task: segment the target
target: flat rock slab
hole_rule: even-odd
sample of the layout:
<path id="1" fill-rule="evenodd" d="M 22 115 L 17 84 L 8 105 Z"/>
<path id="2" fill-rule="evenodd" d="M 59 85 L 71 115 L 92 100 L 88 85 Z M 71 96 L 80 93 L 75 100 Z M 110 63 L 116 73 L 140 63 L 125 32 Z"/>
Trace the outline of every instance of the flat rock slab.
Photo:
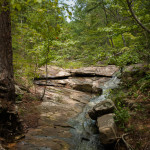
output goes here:
<path id="1" fill-rule="evenodd" d="M 53 79 L 62 77 L 66 78 L 64 77 L 77 76 L 82 76 L 80 77 L 84 76 L 88 77 L 89 76 L 98 76 L 102 77 L 103 76 L 108 77 L 112 77 L 115 72 L 119 71 L 119 67 L 114 66 L 116 65 L 112 65 L 97 67 L 85 67 L 78 69 L 64 69 L 59 67 L 53 66 L 48 65 L 47 68 L 48 78 Z M 39 78 L 46 77 L 46 73 L 45 69 L 46 70 L 45 66 L 42 67 L 38 69 L 39 77 Z M 36 80 L 38 79 L 37 77 Z"/>
<path id="2" fill-rule="evenodd" d="M 36 150 L 40 149 L 49 150 L 68 150 L 73 149 L 74 143 L 72 135 L 69 130 L 74 128 L 68 124 L 68 120 L 75 117 L 75 116 L 81 112 L 85 105 L 89 102 L 92 97 L 92 95 L 90 94 L 86 94 L 86 93 L 63 87 L 47 87 L 46 90 L 43 102 L 38 107 L 39 112 L 40 110 L 40 118 L 38 122 L 38 127 L 35 129 L 30 129 L 23 140 L 17 144 L 16 149 L 23 150 Z M 43 92 L 43 87 L 39 86 L 36 87 L 36 92 L 42 94 Z"/>
<path id="3" fill-rule="evenodd" d="M 107 65 L 109 66 L 97 67 L 85 67 L 78 69 L 73 69 L 69 70 L 70 73 L 75 76 L 83 75 L 83 76 L 87 75 L 91 76 L 89 75 L 94 76 L 107 76 L 109 77 L 114 76 L 112 75 L 120 69 L 114 65 Z"/>
<path id="4" fill-rule="evenodd" d="M 47 68 L 47 71 L 48 77 L 67 77 L 71 76 L 71 75 L 68 71 L 64 69 L 59 67 L 53 66 L 48 65 Z M 46 77 L 46 67 L 44 66 L 42 66 L 42 67 L 38 69 L 39 76 L 42 77 Z"/>
<path id="5" fill-rule="evenodd" d="M 46 86 L 61 87 L 66 87 L 70 88 L 69 87 L 76 90 L 90 93 L 95 93 L 100 95 L 102 92 L 101 86 L 103 86 L 106 81 L 110 80 L 110 78 L 106 77 L 83 77 L 85 78 L 77 77 L 69 77 L 68 79 L 56 80 L 48 80 L 46 85 L 46 83 L 45 80 L 40 80 L 33 82 L 38 85 L 43 86 L 48 85 Z"/>

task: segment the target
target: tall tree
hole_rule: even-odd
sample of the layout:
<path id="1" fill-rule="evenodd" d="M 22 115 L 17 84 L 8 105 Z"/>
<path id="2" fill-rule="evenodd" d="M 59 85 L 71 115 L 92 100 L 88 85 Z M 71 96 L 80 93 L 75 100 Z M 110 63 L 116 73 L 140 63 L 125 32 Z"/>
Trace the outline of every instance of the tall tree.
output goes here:
<path id="1" fill-rule="evenodd" d="M 12 55 L 12 46 L 11 29 L 11 25 L 10 12 L 10 8 L 9 1 L 7 0 L 1 0 L 0 3 L 0 102 L 3 108 L 8 108 L 6 109 L 11 110 L 13 105 L 12 105 L 15 101 L 15 90 L 13 78 L 13 74 Z"/>

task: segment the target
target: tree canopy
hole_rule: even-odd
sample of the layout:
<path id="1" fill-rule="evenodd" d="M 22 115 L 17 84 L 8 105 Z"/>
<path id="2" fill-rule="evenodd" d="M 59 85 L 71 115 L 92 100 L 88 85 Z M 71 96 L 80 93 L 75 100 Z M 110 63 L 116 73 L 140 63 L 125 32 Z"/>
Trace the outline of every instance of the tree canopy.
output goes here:
<path id="1" fill-rule="evenodd" d="M 120 1 L 118 0 L 76 0 L 73 8 L 62 1 L 58 0 L 53 0 L 49 1 L 43 0 L 20 0 L 22 1 L 15 0 L 11 0 L 12 28 L 13 47 L 15 72 L 18 75 L 22 73 L 31 78 L 36 75 L 36 68 L 46 63 L 46 62 L 59 65 L 65 67 L 73 66 L 77 67 L 81 65 L 94 65 L 102 62 L 105 64 L 114 64 L 122 67 L 128 64 L 137 63 L 143 61 L 149 62 L 149 44 L 150 36 L 149 32 L 150 28 L 150 14 L 149 10 L 150 2 L 146 0 L 141 1 L 139 0 L 135 1 L 125 0 Z M 68 16 L 71 19 L 68 23 L 67 19 Z"/>

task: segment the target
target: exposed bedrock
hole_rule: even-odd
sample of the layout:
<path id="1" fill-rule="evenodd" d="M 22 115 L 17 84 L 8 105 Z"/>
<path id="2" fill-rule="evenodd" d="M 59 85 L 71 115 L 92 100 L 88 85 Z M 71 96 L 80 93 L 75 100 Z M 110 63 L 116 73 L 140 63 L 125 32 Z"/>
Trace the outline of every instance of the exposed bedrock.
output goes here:
<path id="1" fill-rule="evenodd" d="M 78 69 L 63 69 L 58 67 L 52 66 L 48 66 L 47 81 L 46 80 L 46 76 L 45 67 L 41 67 L 39 70 L 39 78 L 34 78 L 35 87 L 30 90 L 34 91 L 36 88 L 36 93 L 42 95 L 44 90 L 44 86 L 46 86 L 45 94 L 42 103 L 37 107 L 40 112 L 40 117 L 38 123 L 39 126 L 35 129 L 30 129 L 26 136 L 24 140 L 17 144 L 17 149 L 41 149 L 64 150 L 81 150 L 85 149 L 99 150 L 103 150 L 96 142 L 101 143 L 99 139 L 99 134 L 96 129 L 96 136 L 89 130 L 94 126 L 96 128 L 95 121 L 93 121 L 88 117 L 87 112 L 85 108 L 89 108 L 87 104 L 94 98 L 102 94 L 102 88 L 106 82 L 110 80 L 113 75 L 118 69 L 118 68 L 114 66 L 96 67 L 90 67 Z M 110 110 L 105 113 L 111 113 L 114 108 L 110 108 Z M 101 123 L 99 130 L 103 133 L 102 127 Z M 87 135 L 90 137 L 92 133 L 92 138 L 88 139 Z M 104 108 L 108 105 L 110 103 L 103 105 Z M 104 109 L 102 115 L 105 115 Z M 71 119 L 72 123 L 69 123 Z M 87 126 L 90 124 L 90 127 Z M 93 141 L 95 144 L 94 146 Z"/>

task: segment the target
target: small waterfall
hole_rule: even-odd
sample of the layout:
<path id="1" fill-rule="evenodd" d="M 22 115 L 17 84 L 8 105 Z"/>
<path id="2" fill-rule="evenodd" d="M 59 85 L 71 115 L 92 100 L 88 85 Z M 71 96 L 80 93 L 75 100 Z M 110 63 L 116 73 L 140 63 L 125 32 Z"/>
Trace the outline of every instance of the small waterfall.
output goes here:
<path id="1" fill-rule="evenodd" d="M 77 117 L 70 120 L 69 123 L 76 129 L 71 129 L 71 131 L 74 137 L 74 142 L 72 143 L 75 148 L 73 149 L 78 150 L 104 150 L 104 148 L 101 144 L 99 138 L 99 134 L 98 130 L 96 126 L 96 121 L 92 120 L 88 117 L 88 111 L 94 107 L 92 106 L 94 106 L 101 101 L 105 100 L 108 96 L 111 88 L 112 89 L 113 89 L 117 87 L 120 81 L 116 76 L 113 76 L 112 79 L 111 79 L 104 84 L 101 88 L 103 89 L 103 92 L 101 96 L 96 97 L 92 99 L 91 100 L 83 109 L 82 113 L 80 113 Z"/>

